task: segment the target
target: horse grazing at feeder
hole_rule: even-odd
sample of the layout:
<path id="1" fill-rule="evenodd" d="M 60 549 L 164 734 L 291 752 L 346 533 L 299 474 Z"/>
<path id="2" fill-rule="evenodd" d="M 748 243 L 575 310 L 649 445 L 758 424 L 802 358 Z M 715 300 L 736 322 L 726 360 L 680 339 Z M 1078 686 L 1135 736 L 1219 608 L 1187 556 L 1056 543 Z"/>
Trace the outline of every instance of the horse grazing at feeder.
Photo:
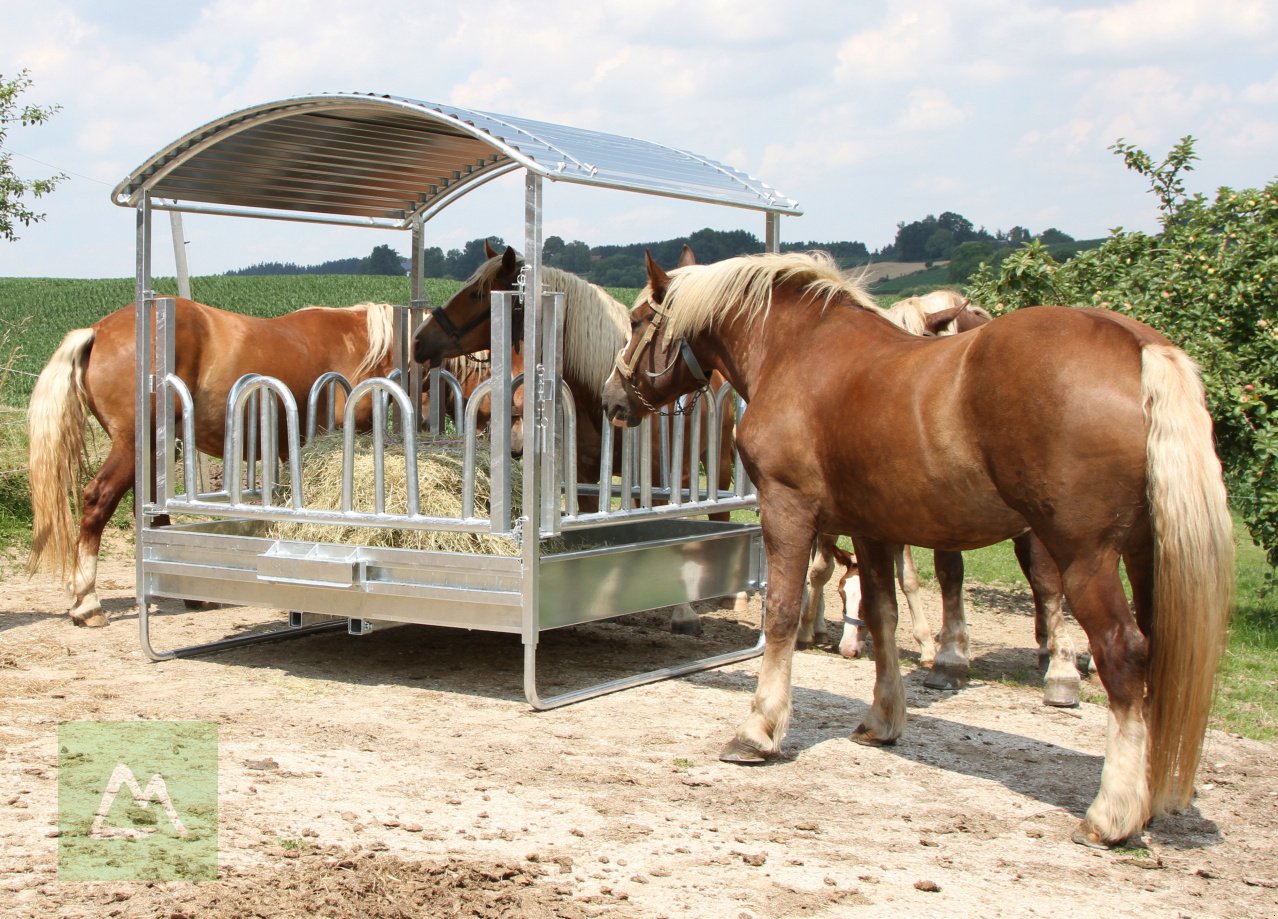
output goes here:
<path id="1" fill-rule="evenodd" d="M 934 550 L 935 569 L 944 602 L 941 630 L 934 636 L 919 600 L 920 584 L 910 545 L 897 548 L 894 569 L 911 617 L 912 633 L 920 649 L 920 663 L 931 668 L 923 683 L 929 689 L 954 690 L 966 685 L 970 672 L 969 647 L 963 588 L 962 553 Z M 1043 704 L 1072 708 L 1079 703 L 1081 676 L 1077 666 L 1074 645 L 1065 624 L 1059 573 L 1049 554 L 1030 530 L 1013 538 L 1015 556 L 1029 584 L 1035 608 L 1035 634 L 1040 668 L 1045 668 Z M 890 321 L 915 334 L 941 336 L 977 329 L 992 320 L 990 314 L 953 291 L 937 291 L 927 295 L 903 299 L 882 312 Z M 807 579 L 803 612 L 797 638 L 797 647 L 809 647 L 826 638 L 823 589 L 834 571 L 835 537 L 824 533 L 816 541 Z M 843 634 L 838 645 L 841 655 L 856 658 L 869 653 L 870 636 L 855 607 L 845 605 Z"/>
<path id="2" fill-rule="evenodd" d="M 71 619 L 76 625 L 99 627 L 109 623 L 96 595 L 96 569 L 102 531 L 125 494 L 133 488 L 135 473 L 135 396 L 136 356 L 135 307 L 131 303 L 87 328 L 69 331 L 39 376 L 29 406 L 29 466 L 34 522 L 29 571 L 50 570 L 65 580 L 72 596 Z M 392 370 L 393 309 L 389 304 L 366 303 L 344 308 L 310 307 L 273 319 L 245 316 L 180 298 L 176 302 L 176 374 L 187 384 L 193 398 L 196 443 L 183 446 L 213 456 L 223 455 L 228 391 L 245 373 L 260 372 L 280 379 L 303 408 L 315 380 L 327 371 L 338 371 L 353 384 Z M 85 427 L 91 411 L 112 442 L 105 461 L 77 497 L 78 480 L 83 467 Z M 357 425 L 371 425 L 372 399 L 358 406 Z M 281 412 L 279 442 L 284 456 L 288 445 Z M 72 501 L 78 497 L 81 512 L 77 536 Z M 154 433 L 153 402 L 150 424 Z"/>
<path id="3" fill-rule="evenodd" d="M 818 533 L 850 533 L 861 569 L 862 606 L 875 648 L 876 678 L 873 702 L 852 738 L 867 744 L 892 744 L 904 731 L 906 711 L 895 638 L 897 611 L 892 576 L 894 546 L 909 544 L 961 552 L 1032 531 L 1054 559 L 1075 618 L 1085 631 L 1109 700 L 1110 718 L 1100 789 L 1072 838 L 1093 847 L 1121 843 L 1159 813 L 1186 807 L 1191 797 L 1226 628 L 1233 578 L 1232 522 L 1201 381 L 1193 362 L 1160 333 L 1136 321 L 1104 310 L 1047 306 L 1018 310 L 965 335 L 918 338 L 888 322 L 861 287 L 847 280 L 828 256 L 789 254 L 745 257 L 665 272 L 648 260 L 649 283 L 637 299 L 631 336 L 603 393 L 615 424 L 636 424 L 648 403 L 660 404 L 696 387 L 679 357 L 684 344 L 703 367 L 721 370 L 750 406 L 737 426 L 738 450 L 759 494 L 769 575 L 766 645 L 751 712 L 720 755 L 726 762 L 759 763 L 778 753 L 791 712 L 791 666 L 808 555 Z M 1118 571 L 1121 559 L 1132 587 L 1133 615 Z"/>
<path id="4" fill-rule="evenodd" d="M 598 483 L 601 465 L 603 409 L 600 394 L 617 352 L 627 339 L 630 320 L 628 308 L 601 288 L 573 274 L 551 267 L 542 267 L 544 289 L 564 293 L 563 377 L 572 394 L 576 408 L 576 459 L 579 480 L 591 484 Z M 512 248 L 499 255 L 486 241 L 486 260 L 448 302 L 432 311 L 414 332 L 414 358 L 425 366 L 489 347 L 491 335 L 491 292 L 516 290 L 523 265 Z M 729 489 L 734 461 L 732 442 L 733 419 L 727 411 L 721 419 L 718 488 Z M 700 619 L 689 605 L 676 606 L 670 627 L 678 634 L 701 634 Z M 522 415 L 513 416 L 515 448 L 522 448 Z M 614 441 L 614 464 L 620 460 L 620 438 Z M 523 303 L 516 302 L 516 326 L 521 322 Z M 680 264 L 688 263 L 694 258 L 687 246 Z M 522 388 L 515 396 L 517 406 L 522 405 Z M 712 388 L 723 383 L 721 377 L 710 380 Z M 728 519 L 728 514 L 713 514 L 710 519 Z M 660 446 L 654 437 L 654 458 Z M 742 609 L 745 600 L 738 597 L 737 606 Z M 585 507 L 591 499 L 583 498 L 580 503 Z"/>

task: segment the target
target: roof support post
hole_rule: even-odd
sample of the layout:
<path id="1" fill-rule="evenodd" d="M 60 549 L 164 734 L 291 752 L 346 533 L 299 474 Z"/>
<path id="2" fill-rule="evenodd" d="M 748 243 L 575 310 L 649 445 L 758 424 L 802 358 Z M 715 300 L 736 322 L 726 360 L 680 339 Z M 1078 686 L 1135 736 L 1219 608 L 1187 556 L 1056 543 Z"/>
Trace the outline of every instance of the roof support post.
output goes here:
<path id="1" fill-rule="evenodd" d="M 767 252 L 777 254 L 780 252 L 780 213 L 776 212 L 767 212 L 766 217 L 765 246 Z"/>
<path id="2" fill-rule="evenodd" d="M 544 369 L 540 366 L 542 325 L 541 297 L 542 209 L 542 178 L 528 169 L 525 174 L 525 220 L 524 355 L 525 359 L 523 419 L 525 445 L 522 476 L 522 555 L 523 567 L 522 590 L 522 640 L 528 654 L 534 655 L 539 633 L 539 602 L 541 506 L 541 467 L 547 455 L 539 427 L 543 408 L 539 394 L 542 390 Z M 525 690 L 529 691 L 530 669 L 525 666 Z M 508 355 L 492 355 L 493 360 L 508 361 Z"/>

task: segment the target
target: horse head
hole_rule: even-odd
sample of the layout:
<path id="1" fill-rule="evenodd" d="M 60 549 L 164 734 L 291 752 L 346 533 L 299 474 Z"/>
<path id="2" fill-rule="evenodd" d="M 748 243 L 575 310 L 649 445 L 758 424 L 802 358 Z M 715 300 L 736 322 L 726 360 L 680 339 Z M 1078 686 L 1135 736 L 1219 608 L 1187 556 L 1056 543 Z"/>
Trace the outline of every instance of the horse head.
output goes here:
<path id="1" fill-rule="evenodd" d="M 645 256 L 649 284 L 640 294 L 632 311 L 629 337 L 617 356 L 613 370 L 605 383 L 601 397 L 609 418 L 617 425 L 634 426 L 647 414 L 657 412 L 659 406 L 707 385 L 706 375 L 685 338 L 671 339 L 663 328 L 670 313 L 666 300 L 671 277 L 653 260 L 650 251 Z M 691 249 L 685 245 L 680 261 L 680 268 L 696 263 Z"/>
<path id="2" fill-rule="evenodd" d="M 414 332 L 414 358 L 423 365 L 434 366 L 445 359 L 486 349 L 490 346 L 491 292 L 515 289 L 522 264 L 512 247 L 499 256 L 486 241 L 485 248 L 488 258 L 456 294 L 442 306 L 433 309 Z"/>

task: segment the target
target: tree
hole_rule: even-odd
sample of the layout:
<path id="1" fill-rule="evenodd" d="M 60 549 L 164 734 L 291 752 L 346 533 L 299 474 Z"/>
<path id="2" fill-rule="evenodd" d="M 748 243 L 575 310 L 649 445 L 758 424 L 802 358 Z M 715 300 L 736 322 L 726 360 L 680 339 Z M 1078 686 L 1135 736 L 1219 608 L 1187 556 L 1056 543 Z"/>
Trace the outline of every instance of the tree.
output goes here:
<path id="1" fill-rule="evenodd" d="M 31 210 L 24 201 L 28 193 L 33 198 L 39 198 L 51 192 L 67 176 L 62 173 L 47 179 L 24 180 L 12 169 L 12 154 L 4 150 L 10 124 L 19 123 L 23 126 L 37 125 L 44 122 L 61 108 L 56 105 L 48 106 L 24 105 L 19 107 L 18 98 L 33 84 L 25 68 L 14 79 L 7 79 L 0 73 L 0 237 L 12 242 L 19 238 L 14 225 L 19 222 L 26 226 L 44 219 L 45 215 Z"/>
<path id="2" fill-rule="evenodd" d="M 997 259 L 995 246 L 989 242 L 973 240 L 960 244 L 952 251 L 947 271 L 948 282 L 952 284 L 964 284 L 983 263 L 995 263 Z"/>
<path id="3" fill-rule="evenodd" d="M 1041 233 L 1038 238 L 1041 243 L 1048 246 L 1071 243 L 1075 241 L 1074 237 L 1070 236 L 1056 228 L 1049 228 Z"/>
<path id="4" fill-rule="evenodd" d="M 1278 179 L 1261 189 L 1219 189 L 1213 202 L 1201 194 L 1187 195 L 1182 176 L 1194 159 L 1193 137 L 1185 137 L 1160 164 L 1143 152 L 1119 142 L 1112 147 L 1130 169 L 1146 178 L 1159 202 L 1161 232 L 1155 235 L 1117 230 L 1099 247 L 1081 253 L 1061 265 L 1037 242 L 1010 254 L 997 270 L 985 265 L 966 289 L 972 300 L 1000 312 L 1036 303 L 1079 304 L 1111 309 L 1149 323 L 1190 354 L 1202 370 L 1219 453 L 1235 507 L 1274 566 L 1278 566 L 1278 270 Z"/>
<path id="5" fill-rule="evenodd" d="M 388 245 L 383 244 L 375 247 L 368 258 L 363 261 L 361 273 L 371 275 L 401 275 L 405 273 L 403 257 Z"/>

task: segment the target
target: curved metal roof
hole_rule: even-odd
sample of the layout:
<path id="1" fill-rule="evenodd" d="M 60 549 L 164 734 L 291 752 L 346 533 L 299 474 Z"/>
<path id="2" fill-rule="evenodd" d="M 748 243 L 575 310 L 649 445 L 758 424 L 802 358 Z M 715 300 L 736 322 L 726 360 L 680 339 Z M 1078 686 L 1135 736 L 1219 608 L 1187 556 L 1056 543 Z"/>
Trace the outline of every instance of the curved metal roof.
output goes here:
<path id="1" fill-rule="evenodd" d="M 217 206 L 250 214 L 323 214 L 405 226 L 416 216 L 429 217 L 476 186 L 513 169 L 524 168 L 553 181 L 562 181 L 793 215 L 802 213 L 796 202 L 746 174 L 697 154 L 631 138 L 388 95 L 362 94 L 324 94 L 283 100 L 243 109 L 200 127 L 155 154 L 114 189 L 113 200 L 121 206 L 135 207 L 143 193 L 183 203 Z"/>

